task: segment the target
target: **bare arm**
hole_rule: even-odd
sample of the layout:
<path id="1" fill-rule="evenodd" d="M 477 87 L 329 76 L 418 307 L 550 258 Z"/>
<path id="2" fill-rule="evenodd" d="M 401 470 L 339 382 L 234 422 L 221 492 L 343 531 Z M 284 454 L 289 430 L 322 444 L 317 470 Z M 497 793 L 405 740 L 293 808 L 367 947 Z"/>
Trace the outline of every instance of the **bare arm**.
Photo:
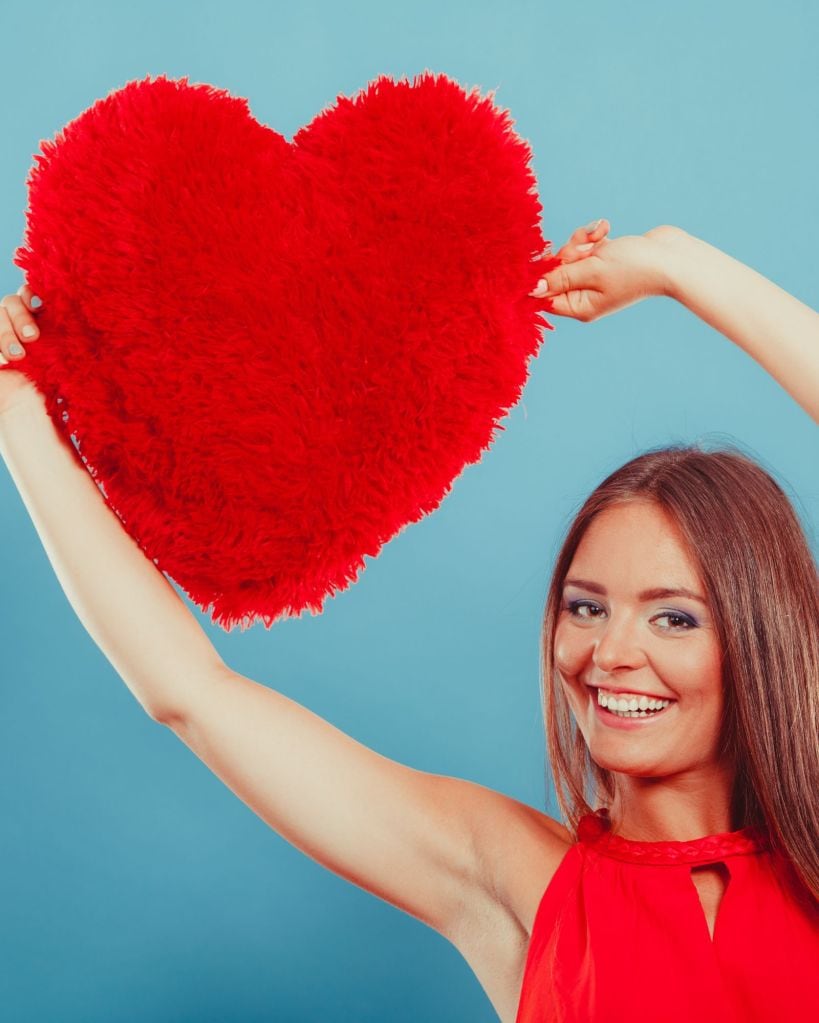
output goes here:
<path id="1" fill-rule="evenodd" d="M 167 722 L 174 732 L 241 800 L 282 837 L 328 869 L 425 922 L 463 950 L 476 931 L 476 921 L 514 916 L 510 893 L 499 888 L 503 873 L 498 846 L 512 841 L 505 858 L 510 865 L 536 842 L 563 849 L 555 836 L 562 828 L 524 803 L 464 779 L 424 772 L 382 756 L 283 694 L 227 669 L 221 679 L 209 678 L 187 710 Z"/>
<path id="2" fill-rule="evenodd" d="M 819 314 L 756 271 L 713 246 L 679 228 L 666 225 L 652 229 L 644 235 L 607 238 L 608 224 L 605 219 L 593 234 L 579 228 L 558 253 L 565 263 L 546 274 L 548 291 L 534 291 L 536 297 L 548 296 L 553 312 L 589 323 L 652 295 L 671 296 L 735 343 L 772 375 L 805 411 L 819 424 Z M 577 247 L 593 238 L 590 250 L 582 251 Z"/>
<path id="3" fill-rule="evenodd" d="M 560 826 L 526 805 L 466 780 L 415 770 L 376 753 L 288 697 L 230 670 L 162 573 L 130 537 L 89 474 L 73 457 L 48 416 L 42 395 L 9 368 L 0 373 L 0 450 L 64 590 L 84 626 L 151 718 L 168 726 L 240 799 L 288 841 L 325 866 L 427 923 L 464 949 L 487 920 L 514 914 L 510 894 L 500 884 L 503 863 L 512 863 L 533 845 L 563 846 L 549 830 Z M 23 325 L 34 323 L 31 314 L 8 296 L 0 313 L 0 350 L 9 353 L 11 321 L 20 336 Z M 512 842 L 512 849 L 501 849 L 501 838 Z M 11 315 L 2 323 L 5 307 Z"/>
<path id="4" fill-rule="evenodd" d="M 677 229 L 663 239 L 665 258 L 666 293 L 738 345 L 770 374 L 815 421 L 819 424 L 819 314 L 753 269 L 699 238 Z"/>
<path id="5" fill-rule="evenodd" d="M 218 673 L 224 662 L 196 620 L 165 577 L 127 533 L 88 472 L 75 460 L 47 413 L 44 398 L 34 387 L 22 388 L 0 412 L 0 452 L 27 509 L 66 596 L 89 634 L 150 716 L 159 721 L 187 690 L 195 689 L 204 677 Z"/>

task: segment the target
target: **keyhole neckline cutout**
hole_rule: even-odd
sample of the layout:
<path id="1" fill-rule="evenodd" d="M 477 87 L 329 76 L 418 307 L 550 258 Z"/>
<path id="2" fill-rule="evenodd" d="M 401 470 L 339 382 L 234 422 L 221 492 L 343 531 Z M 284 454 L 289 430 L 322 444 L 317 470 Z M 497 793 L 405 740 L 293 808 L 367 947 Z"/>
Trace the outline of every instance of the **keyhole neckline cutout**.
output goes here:
<path id="1" fill-rule="evenodd" d="M 611 822 L 605 807 L 582 817 L 578 826 L 578 840 L 603 855 L 628 862 L 661 865 L 688 864 L 692 865 L 713 863 L 730 856 L 750 854 L 771 850 L 769 830 L 764 826 L 749 826 L 735 831 L 719 833 L 685 841 L 663 841 L 655 842 L 627 839 L 611 833 Z"/>
<path id="2" fill-rule="evenodd" d="M 713 941 L 724 898 L 733 877 L 726 862 L 718 861 L 714 863 L 689 865 L 687 873 L 699 903 L 710 940 Z"/>

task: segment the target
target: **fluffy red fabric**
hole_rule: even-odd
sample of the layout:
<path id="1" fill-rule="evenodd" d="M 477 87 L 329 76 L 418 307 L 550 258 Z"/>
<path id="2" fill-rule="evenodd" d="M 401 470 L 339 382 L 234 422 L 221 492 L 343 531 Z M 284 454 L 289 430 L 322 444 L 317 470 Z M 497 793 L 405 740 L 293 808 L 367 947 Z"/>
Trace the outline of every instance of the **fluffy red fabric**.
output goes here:
<path id="1" fill-rule="evenodd" d="M 514 131 L 507 112 L 442 75 L 425 72 L 412 82 L 379 77 L 352 99 L 342 96 L 295 134 L 292 143 L 251 116 L 247 101 L 208 85 L 160 77 L 131 82 L 95 103 L 42 145 L 30 173 L 26 237 L 13 258 L 43 302 L 40 340 L 15 367 L 36 382 L 65 443 L 96 479 L 106 499 L 143 551 L 225 629 L 321 609 L 327 596 L 348 586 L 399 530 L 437 508 L 466 464 L 478 461 L 526 382 L 529 358 L 538 352 L 550 302 L 527 297 L 540 275 L 558 260 L 531 261 L 544 246 L 529 147 Z"/>

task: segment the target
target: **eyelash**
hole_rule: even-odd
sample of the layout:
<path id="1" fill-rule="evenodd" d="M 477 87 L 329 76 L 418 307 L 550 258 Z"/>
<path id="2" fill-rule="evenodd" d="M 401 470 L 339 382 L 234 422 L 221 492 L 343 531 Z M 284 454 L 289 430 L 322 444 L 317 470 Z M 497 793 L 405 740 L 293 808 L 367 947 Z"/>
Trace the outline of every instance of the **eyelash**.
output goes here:
<path id="1" fill-rule="evenodd" d="M 687 631 L 697 627 L 697 623 L 687 615 L 677 612 L 666 612 L 654 617 L 665 618 L 676 618 L 685 624 L 682 625 L 665 627 L 665 631 Z M 571 600 L 564 606 L 574 618 L 584 619 L 584 616 L 577 614 L 577 609 L 582 606 L 587 606 L 600 607 L 595 602 L 587 600 Z M 593 616 L 584 620 L 596 620 Z"/>

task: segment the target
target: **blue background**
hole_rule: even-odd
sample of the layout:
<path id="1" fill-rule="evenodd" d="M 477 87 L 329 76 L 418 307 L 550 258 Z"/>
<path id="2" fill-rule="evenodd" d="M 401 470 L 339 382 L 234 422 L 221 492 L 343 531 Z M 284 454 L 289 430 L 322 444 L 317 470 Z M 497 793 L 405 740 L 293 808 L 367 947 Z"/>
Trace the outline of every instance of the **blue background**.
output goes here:
<path id="1" fill-rule="evenodd" d="M 353 95 L 381 73 L 412 76 L 428 68 L 495 94 L 533 149 L 547 236 L 560 246 L 576 226 L 605 215 L 616 237 L 672 222 L 754 267 L 816 308 L 817 7 L 807 1 L 640 3 L 428 2 L 392 6 L 363 3 L 77 3 L 3 4 L 2 120 L 0 293 L 15 292 L 23 277 L 10 258 L 23 233 L 27 173 L 40 143 L 109 91 L 151 73 L 206 81 L 248 98 L 254 115 L 288 137 L 340 94 Z M 0 471 L 2 698 L 0 702 L 0 759 L 3 869 L 0 875 L 0 1005 L 10 1021 L 46 1021 L 491 1021 L 496 1014 L 464 959 L 435 931 L 320 867 L 270 830 L 167 730 L 147 717 L 84 630 L 63 593 L 4 465 Z M 657 297 L 590 325 L 557 317 L 522 397 L 489 453 L 463 473 L 437 512 L 393 539 L 352 588 L 328 601 L 324 614 L 227 635 L 192 608 L 225 660 L 236 670 L 281 690 L 380 752 L 421 769 L 470 778 L 557 815 L 553 792 L 546 787 L 538 672 L 538 630 L 557 538 L 581 501 L 602 477 L 646 447 L 683 440 L 738 440 L 787 486 L 816 550 L 818 437 L 810 417 L 748 355 L 673 301 Z"/>

